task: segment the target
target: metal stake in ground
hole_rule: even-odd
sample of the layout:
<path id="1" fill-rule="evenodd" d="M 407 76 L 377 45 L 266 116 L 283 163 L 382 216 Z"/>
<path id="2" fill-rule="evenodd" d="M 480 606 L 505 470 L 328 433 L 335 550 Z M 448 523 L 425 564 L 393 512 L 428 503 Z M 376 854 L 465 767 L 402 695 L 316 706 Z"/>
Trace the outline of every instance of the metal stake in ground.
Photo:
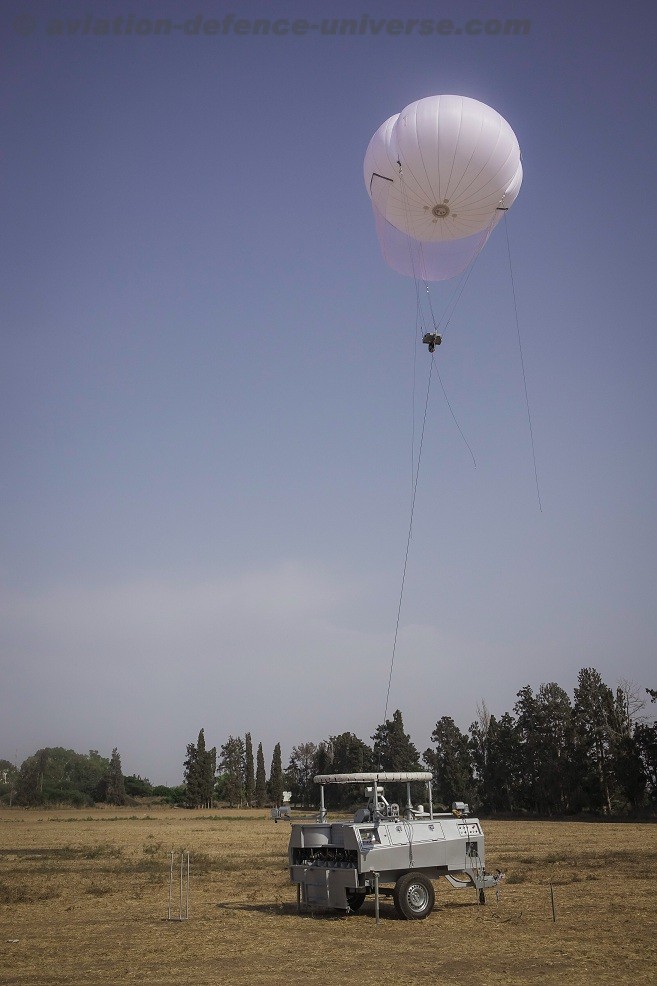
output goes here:
<path id="1" fill-rule="evenodd" d="M 181 921 L 189 919 L 189 892 L 190 870 L 190 855 L 189 851 L 180 851 L 179 901 L 177 916 L 173 912 L 172 904 L 173 882 L 174 866 L 175 858 L 177 854 L 172 851 L 170 856 L 167 920 Z"/>

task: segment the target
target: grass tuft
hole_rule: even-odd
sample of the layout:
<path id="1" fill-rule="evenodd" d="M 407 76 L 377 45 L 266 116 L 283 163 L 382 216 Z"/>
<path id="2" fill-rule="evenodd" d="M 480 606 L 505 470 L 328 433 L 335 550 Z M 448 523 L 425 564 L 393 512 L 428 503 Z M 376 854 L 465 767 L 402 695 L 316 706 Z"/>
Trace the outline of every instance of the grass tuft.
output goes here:
<path id="1" fill-rule="evenodd" d="M 106 884 L 98 884 L 93 881 L 86 889 L 85 892 L 89 895 L 96 897 L 102 897 L 112 893 L 113 891 L 111 887 Z"/>
<path id="2" fill-rule="evenodd" d="M 2 882 L 0 885 L 0 904 L 36 904 L 41 902 L 59 898 L 61 895 L 57 889 L 50 886 L 30 885 Z"/>

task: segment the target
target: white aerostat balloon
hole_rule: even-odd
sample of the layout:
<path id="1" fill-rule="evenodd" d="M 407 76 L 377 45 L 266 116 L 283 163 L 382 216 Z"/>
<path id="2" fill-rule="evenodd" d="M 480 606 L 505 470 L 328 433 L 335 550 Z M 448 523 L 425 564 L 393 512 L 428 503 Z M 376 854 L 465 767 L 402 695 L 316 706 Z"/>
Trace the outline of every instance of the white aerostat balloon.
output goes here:
<path id="1" fill-rule="evenodd" d="M 382 252 L 389 265 L 402 273 L 430 280 L 442 280 L 461 273 L 482 248 L 495 225 L 517 197 L 523 179 L 518 140 L 506 120 L 492 108 L 474 99 L 455 95 L 439 95 L 418 100 L 382 124 L 371 139 L 365 156 L 364 171 L 365 183 L 373 205 Z"/>

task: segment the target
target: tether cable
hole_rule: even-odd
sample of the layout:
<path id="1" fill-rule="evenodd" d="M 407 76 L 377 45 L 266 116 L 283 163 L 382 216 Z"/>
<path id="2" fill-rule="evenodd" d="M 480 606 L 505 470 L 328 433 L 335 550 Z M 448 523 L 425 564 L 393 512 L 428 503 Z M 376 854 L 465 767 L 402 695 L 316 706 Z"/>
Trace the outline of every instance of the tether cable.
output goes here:
<path id="1" fill-rule="evenodd" d="M 542 507 L 536 457 L 532 423 L 523 354 L 515 287 L 512 264 L 507 219 L 505 214 L 504 219 L 510 275 L 518 343 L 522 373 L 532 453 L 534 473 L 537 495 L 539 510 L 542 514 Z"/>
<path id="2" fill-rule="evenodd" d="M 475 469 L 477 466 L 476 459 L 472 449 L 464 433 L 461 428 L 453 410 L 445 389 L 441 376 L 437 368 L 436 367 L 436 372 L 443 394 L 444 398 L 453 420 L 471 456 Z M 432 356 L 432 364 L 434 358 Z"/>
<path id="3" fill-rule="evenodd" d="M 412 532 L 414 513 L 418 483 L 428 408 L 434 359 L 432 357 L 425 400 L 424 411 L 413 490 L 408 531 L 400 591 L 396 623 L 388 681 L 383 722 L 386 723 L 392 677 L 398 638 L 402 604 Z"/>

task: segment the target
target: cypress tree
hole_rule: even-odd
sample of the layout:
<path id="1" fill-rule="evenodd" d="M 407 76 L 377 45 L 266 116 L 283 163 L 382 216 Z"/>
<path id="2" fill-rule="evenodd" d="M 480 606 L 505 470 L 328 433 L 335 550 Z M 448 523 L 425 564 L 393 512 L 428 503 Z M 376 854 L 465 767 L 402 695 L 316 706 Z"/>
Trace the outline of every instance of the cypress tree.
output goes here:
<path id="1" fill-rule="evenodd" d="M 186 796 L 185 800 L 187 807 L 194 808 L 211 805 L 216 761 L 216 748 L 206 752 L 204 729 L 200 729 L 197 745 L 187 744 L 187 755 L 184 765 L 184 776 L 186 788 Z"/>
<path id="2" fill-rule="evenodd" d="M 211 808 L 213 804 L 214 788 L 217 763 L 217 753 L 216 746 L 205 752 L 203 775 L 203 807 L 207 808 Z"/>
<path id="3" fill-rule="evenodd" d="M 251 734 L 247 732 L 245 739 L 245 798 L 247 807 L 252 807 L 255 802 L 255 778 L 253 748 Z"/>
<path id="4" fill-rule="evenodd" d="M 255 785 L 255 803 L 257 807 L 261 808 L 265 805 L 267 798 L 267 790 L 265 764 L 262 743 L 258 743 Z"/>
<path id="5" fill-rule="evenodd" d="M 281 748 L 278 742 L 274 749 L 271 766 L 269 785 L 269 792 L 270 800 L 277 806 L 282 804 L 283 800 L 284 780 L 282 766 Z"/>
<path id="6" fill-rule="evenodd" d="M 108 804 L 120 806 L 126 804 L 127 800 L 120 756 L 116 747 L 114 748 L 111 756 L 109 769 L 106 775 L 105 795 L 105 799 Z"/>

